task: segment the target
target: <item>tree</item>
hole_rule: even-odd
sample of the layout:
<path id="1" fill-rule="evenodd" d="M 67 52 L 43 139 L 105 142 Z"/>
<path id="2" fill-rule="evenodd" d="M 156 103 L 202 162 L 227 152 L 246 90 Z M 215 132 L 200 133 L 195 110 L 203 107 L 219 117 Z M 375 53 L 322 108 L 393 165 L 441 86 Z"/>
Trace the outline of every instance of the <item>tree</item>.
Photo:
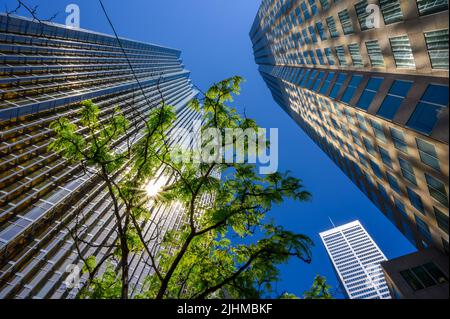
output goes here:
<path id="1" fill-rule="evenodd" d="M 260 298 L 273 292 L 272 284 L 279 278 L 278 266 L 295 256 L 308 264 L 311 260 L 311 247 L 313 243 L 307 236 L 291 232 L 267 220 L 267 213 L 276 205 L 287 199 L 303 202 L 309 200 L 310 195 L 304 188 L 300 180 L 287 173 L 276 173 L 262 176 L 258 174 L 256 164 L 242 163 L 224 163 L 220 161 L 181 161 L 172 155 L 176 152 L 183 151 L 183 158 L 202 158 L 198 150 L 178 150 L 167 132 L 174 125 L 176 114 L 173 108 L 165 103 L 161 92 L 161 105 L 152 110 L 147 118 L 141 118 L 139 123 L 144 124 L 143 136 L 138 138 L 130 132 L 141 131 L 136 123 L 129 123 L 119 108 L 109 117 L 101 119 L 99 108 L 90 101 L 83 102 L 82 119 L 77 126 L 63 117 L 50 125 L 56 134 L 56 139 L 49 148 L 60 153 L 70 161 L 80 163 L 105 183 L 112 199 L 117 237 L 109 246 L 114 249 L 112 255 L 98 260 L 97 256 L 81 257 L 85 264 L 84 271 L 90 275 L 79 296 L 83 298 L 130 298 L 129 285 L 129 263 L 131 254 L 145 254 L 149 259 L 153 274 L 147 278 L 142 293 L 136 298 L 189 298 L 196 299 L 229 297 L 238 298 Z M 240 115 L 232 108 L 227 105 L 240 91 L 241 77 L 234 77 L 213 85 L 201 98 L 189 102 L 191 107 L 202 114 L 202 132 L 214 127 L 223 137 L 228 129 L 259 129 L 254 121 Z M 159 205 L 180 204 L 184 209 L 186 222 L 180 230 L 167 232 L 162 241 L 158 243 L 159 251 L 155 253 L 154 238 L 148 240 L 142 227 L 143 222 L 152 222 L 152 211 L 148 204 L 151 199 Z M 145 186 L 159 174 L 163 174 L 170 182 L 154 194 L 148 194 Z M 202 150 L 211 142 L 210 138 L 201 142 Z M 217 177 L 217 173 L 223 173 L 225 177 L 221 182 Z M 250 151 L 248 138 L 243 151 Z M 107 264 L 105 272 L 100 273 L 103 264 Z M 75 231 L 74 240 L 81 240 Z"/>
<path id="2" fill-rule="evenodd" d="M 304 295 L 304 299 L 333 299 L 333 297 L 331 293 L 330 292 L 331 286 L 328 285 L 325 277 L 318 275 L 317 275 L 314 280 L 313 284 L 309 291 L 305 292 Z"/>

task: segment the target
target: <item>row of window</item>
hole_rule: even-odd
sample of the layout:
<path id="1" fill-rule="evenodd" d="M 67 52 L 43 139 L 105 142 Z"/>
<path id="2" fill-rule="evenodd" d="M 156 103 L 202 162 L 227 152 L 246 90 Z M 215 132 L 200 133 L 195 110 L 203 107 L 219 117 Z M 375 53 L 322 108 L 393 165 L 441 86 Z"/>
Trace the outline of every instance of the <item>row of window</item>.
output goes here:
<path id="1" fill-rule="evenodd" d="M 448 278 L 444 274 L 434 263 L 427 263 L 427 264 L 416 267 L 399 272 L 403 278 L 414 291 L 421 290 L 430 287 L 446 283 L 448 282 Z"/>
<path id="2" fill-rule="evenodd" d="M 421 139 L 417 139 L 417 145 L 421 159 L 425 164 L 439 171 L 440 167 L 439 161 L 437 157 L 436 151 L 433 145 Z M 448 198 L 444 184 L 430 175 L 426 174 L 426 178 L 431 196 L 443 205 L 448 206 Z M 415 185 L 417 185 L 414 170 L 409 162 L 399 157 L 400 166 L 404 177 Z M 408 153 L 408 147 L 406 143 L 402 132 L 392 128 L 391 129 L 392 138 L 396 147 L 404 153 Z M 424 206 L 420 197 L 410 187 L 406 190 L 412 206 L 424 213 Z M 360 153 L 360 158 L 363 165 L 372 169 L 379 178 L 384 180 L 383 173 L 377 164 L 371 160 L 369 161 Z M 377 147 L 383 162 L 387 167 L 392 167 L 392 160 L 388 152 L 381 147 Z M 384 130 L 381 124 L 372 121 L 374 131 L 377 138 L 386 141 Z M 440 228 L 446 229 L 448 222 L 448 218 L 444 213 L 440 212 L 436 214 L 436 219 Z M 386 176 L 391 186 L 396 192 L 401 193 L 398 181 L 393 175 L 387 172 Z M 364 145 L 369 154 L 376 156 L 377 152 L 372 142 L 364 138 Z M 424 237 L 431 240 L 431 235 L 428 229 L 423 226 L 418 229 L 423 234 L 427 234 Z M 387 201 L 391 201 L 385 190 L 379 185 L 380 192 L 385 195 Z M 359 135 L 353 132 L 357 137 L 355 143 L 361 145 Z M 359 124 L 361 128 L 367 130 L 367 126 Z M 360 123 L 365 123 L 364 118 L 358 119 Z M 416 224 L 423 225 L 419 221 Z"/>
<path id="3" fill-rule="evenodd" d="M 449 95 L 448 86 L 440 85 L 430 84 L 419 101 L 414 112 L 411 116 L 406 125 L 411 128 L 427 135 L 431 134 L 434 128 L 440 119 L 441 113 L 448 107 L 449 101 Z M 386 97 L 378 110 L 377 115 L 388 120 L 393 120 L 413 86 L 414 82 L 402 80 L 395 80 L 391 86 Z M 358 108 L 367 111 L 378 93 L 381 86 L 385 79 L 380 77 L 371 77 L 367 83 L 359 99 L 355 105 Z M 340 101 L 347 104 L 352 100 L 357 90 L 363 79 L 363 75 L 353 75 Z M 329 91 L 332 80 L 335 76 L 335 72 L 330 72 L 324 81 L 325 72 L 320 70 L 312 90 L 317 91 L 322 81 L 323 83 L 319 93 L 325 94 Z M 336 99 L 347 78 L 347 74 L 339 72 L 337 78 L 328 96 L 334 99 Z M 309 70 L 305 72 L 300 69 L 298 75 L 300 86 L 304 83 L 309 74 Z M 433 161 L 433 159 L 426 156 L 424 151 L 423 154 L 426 162 Z M 310 78 L 311 80 L 318 71 L 314 70 Z M 429 146 L 425 146 L 431 153 L 434 153 Z M 378 129 L 376 133 L 381 133 Z"/>
<path id="4" fill-rule="evenodd" d="M 321 123 L 311 124 L 324 130 L 326 136 L 337 138 L 327 127 L 333 126 L 345 135 L 349 131 L 345 124 L 340 124 L 328 116 L 326 112 L 319 112 L 322 107 L 325 111 L 328 107 L 331 114 L 336 114 L 338 118 L 342 118 L 344 112 L 349 122 L 364 131 L 368 132 L 371 125 L 376 139 L 383 143 L 387 143 L 387 134 L 390 133 L 393 144 L 401 153 L 407 155 L 410 151 L 404 135 L 400 130 L 393 128 L 386 129 L 377 121 L 367 120 L 359 113 L 355 114 L 345 107 L 343 111 L 339 111 L 340 107 L 334 102 L 335 111 L 327 99 L 312 94 L 307 91 L 302 91 L 306 96 L 300 96 L 301 101 L 306 101 L 300 109 L 302 116 L 314 122 L 315 120 L 303 110 L 308 109 L 319 118 L 329 123 L 325 125 Z M 413 185 L 401 190 L 397 177 L 388 170 L 385 174 L 378 165 L 361 154 L 360 159 L 362 164 L 370 169 L 382 180 L 386 180 L 394 191 L 409 199 L 413 207 L 423 213 L 425 209 L 420 196 L 413 190 L 417 183 L 416 173 L 410 162 L 400 155 L 397 160 L 401 170 L 400 174 Z M 333 87 L 331 83 L 336 76 L 332 71 L 327 77 L 325 71 L 294 69 L 291 77 L 287 71 L 277 74 L 281 77 L 305 87 L 324 94 L 331 90 L 330 96 L 336 96 L 341 89 L 346 79 L 346 75 L 339 75 Z M 356 131 L 351 130 L 355 143 L 377 158 L 381 159 L 386 168 L 392 168 L 394 160 L 385 147 L 381 145 L 375 146 L 371 140 L 361 137 Z M 417 150 L 423 163 L 437 171 L 441 172 L 441 165 L 434 145 L 417 137 L 416 142 Z M 448 197 L 445 184 L 427 173 L 425 177 L 430 195 L 440 204 L 448 208 Z M 430 85 L 421 100 L 424 103 L 435 105 L 441 103 L 447 103 L 441 108 L 448 107 L 448 93 L 446 87 L 435 85 Z M 360 99 L 359 108 L 368 108 L 377 93 L 384 79 L 380 78 L 370 78 Z M 389 92 L 389 96 L 399 97 L 407 95 L 413 85 L 403 81 L 398 82 L 394 81 Z M 354 93 L 361 83 L 360 76 L 356 76 L 351 79 L 350 83 L 344 92 L 342 100 L 348 100 L 353 99 Z M 434 207 L 437 222 L 440 228 L 445 229 L 448 224 L 448 217 L 438 209 Z M 420 220 L 416 222 L 424 238 L 432 238 L 426 227 L 420 227 Z M 378 188 L 387 201 L 392 202 L 383 186 L 378 183 Z M 349 148 L 350 153 L 355 154 L 353 148 Z M 318 82 L 322 83 L 322 90 L 317 84 Z M 406 216 L 404 220 L 410 220 L 411 217 Z M 377 183 L 371 181 L 376 189 Z M 310 79 L 316 77 L 316 83 Z"/>
<path id="5" fill-rule="evenodd" d="M 343 45 L 332 48 L 309 50 L 302 52 L 287 54 L 286 63 L 300 65 L 334 65 L 338 64 L 345 67 L 349 66 L 345 48 Z M 432 69 L 449 70 L 449 29 L 444 29 L 424 33 L 424 35 Z M 397 68 L 416 68 L 415 60 L 408 35 L 394 37 L 389 39 L 391 51 Z M 384 67 L 385 63 L 383 53 L 378 40 L 369 40 L 364 43 L 372 67 Z M 364 66 L 361 49 L 359 43 L 352 43 L 347 46 L 348 53 L 352 62 L 353 67 L 358 68 L 363 68 Z M 289 47 L 297 47 L 296 43 L 302 45 L 317 42 L 313 27 L 308 27 L 311 34 L 311 40 L 308 35 L 305 29 L 303 33 L 296 33 L 292 35 L 292 43 Z"/>

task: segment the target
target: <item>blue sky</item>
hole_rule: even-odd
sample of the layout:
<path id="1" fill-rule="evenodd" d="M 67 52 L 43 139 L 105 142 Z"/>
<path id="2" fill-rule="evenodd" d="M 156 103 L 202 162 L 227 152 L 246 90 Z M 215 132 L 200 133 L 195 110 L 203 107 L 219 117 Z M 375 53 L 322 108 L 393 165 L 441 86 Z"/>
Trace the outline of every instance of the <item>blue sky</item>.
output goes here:
<path id="1" fill-rule="evenodd" d="M 201 89 L 206 89 L 212 83 L 234 75 L 242 75 L 246 80 L 241 95 L 236 101 L 236 106 L 241 110 L 245 107 L 248 116 L 256 119 L 260 127 L 279 128 L 279 155 L 281 171 L 290 170 L 293 175 L 302 179 L 307 188 L 313 195 L 313 202 L 302 204 L 287 202 L 273 210 L 272 214 L 278 223 L 293 231 L 309 235 L 316 243 L 313 253 L 313 262 L 309 265 L 294 260 L 281 267 L 282 281 L 277 285 L 280 292 L 288 291 L 300 295 L 309 288 L 316 274 L 325 275 L 333 287 L 339 286 L 333 270 L 317 233 L 331 228 L 329 217 L 338 225 L 359 219 L 373 237 L 388 258 L 394 258 L 414 251 L 414 248 L 384 216 L 284 112 L 273 100 L 257 70 L 253 57 L 251 42 L 248 34 L 259 5 L 260 0 L 104 0 L 119 35 L 127 38 L 169 46 L 182 50 L 186 68 L 192 72 L 192 79 Z M 27 3 L 39 5 L 39 15 L 44 18 L 59 12 L 55 22 L 65 23 L 65 6 L 71 3 L 79 4 L 81 11 L 81 27 L 101 32 L 112 33 L 97 0 L 28 0 Z M 4 12 L 4 3 L 13 8 L 14 0 L 1 0 L 0 10 Z"/>

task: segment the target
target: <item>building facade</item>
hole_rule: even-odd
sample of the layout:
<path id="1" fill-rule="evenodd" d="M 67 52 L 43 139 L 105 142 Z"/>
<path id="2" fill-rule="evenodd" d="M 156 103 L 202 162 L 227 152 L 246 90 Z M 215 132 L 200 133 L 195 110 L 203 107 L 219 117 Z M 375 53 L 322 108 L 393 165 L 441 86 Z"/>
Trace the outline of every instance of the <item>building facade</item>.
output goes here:
<path id="1" fill-rule="evenodd" d="M 82 266 L 72 234 L 75 230 L 82 241 L 78 247 L 84 258 L 94 255 L 100 258 L 110 253 L 116 237 L 114 216 L 111 211 L 112 202 L 104 182 L 78 164 L 70 164 L 58 154 L 47 151 L 54 138 L 48 124 L 64 116 L 76 124 L 80 119 L 81 101 L 91 99 L 100 109 L 100 120 L 104 121 L 118 106 L 131 124 L 129 134 L 134 134 L 136 143 L 143 134 L 143 118 L 163 101 L 176 108 L 178 115 L 176 125 L 185 127 L 201 116 L 186 105 L 197 94 L 180 59 L 180 51 L 169 48 L 122 39 L 118 42 L 115 37 L 84 30 L 77 30 L 51 23 L 42 23 L 15 16 L 0 14 L 0 281 L 0 298 L 74 298 L 78 286 L 68 287 L 66 280 L 76 266 Z M 153 240 L 155 252 L 165 231 L 176 229 L 182 225 L 184 216 L 182 208 L 175 204 L 171 206 L 153 206 L 152 222 L 147 222 L 142 227 L 147 238 Z M 133 255 L 130 262 L 131 294 L 139 294 L 144 279 L 151 273 L 147 255 Z M 127 146 L 121 139 L 116 146 L 118 150 Z M 116 177 L 119 181 L 124 172 L 120 171 Z M 158 185 L 168 182 L 157 180 Z M 161 226 L 156 234 L 156 225 Z"/>
<path id="2" fill-rule="evenodd" d="M 383 253 L 358 220 L 339 227 L 320 233 L 320 236 L 330 258 L 339 279 L 345 291 L 346 295 L 350 299 L 392 299 L 381 267 L 381 263 L 387 260 Z"/>
<path id="3" fill-rule="evenodd" d="M 382 263 L 382 267 L 385 275 L 386 280 L 392 296 L 396 299 L 449 299 L 449 258 L 445 256 L 435 249 L 427 249 L 391 260 Z"/>
<path id="4" fill-rule="evenodd" d="M 256 61 L 262 76 L 276 101 L 318 145 L 417 248 L 422 249 L 432 246 L 448 254 L 449 188 L 449 149 L 448 40 L 448 0 L 339 0 L 263 0 L 250 32 Z"/>

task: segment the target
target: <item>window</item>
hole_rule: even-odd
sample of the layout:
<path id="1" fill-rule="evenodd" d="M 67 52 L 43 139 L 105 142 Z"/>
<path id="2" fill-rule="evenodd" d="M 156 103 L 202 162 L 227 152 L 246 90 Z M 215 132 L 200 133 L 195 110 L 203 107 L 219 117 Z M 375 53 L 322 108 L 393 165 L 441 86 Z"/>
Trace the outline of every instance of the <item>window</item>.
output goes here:
<path id="1" fill-rule="evenodd" d="M 334 72 L 330 72 L 325 80 L 325 81 L 320 91 L 321 94 L 326 94 L 328 90 L 332 80 L 333 79 L 335 74 Z"/>
<path id="2" fill-rule="evenodd" d="M 317 64 L 315 57 L 315 56 L 312 50 L 309 50 L 308 53 L 310 57 L 312 64 L 315 65 Z"/>
<path id="3" fill-rule="evenodd" d="M 335 62 L 334 57 L 330 48 L 325 48 L 325 52 L 328 62 L 329 65 L 335 65 Z"/>
<path id="4" fill-rule="evenodd" d="M 343 102 L 349 104 L 355 93 L 357 89 L 363 78 L 363 76 L 361 75 L 353 75 L 351 80 L 341 100 Z"/>
<path id="5" fill-rule="evenodd" d="M 426 222 L 422 220 L 419 216 L 415 215 L 415 217 L 417 228 L 420 234 L 429 242 L 433 241 L 432 240 L 431 232 L 430 231 L 429 227 L 426 223 Z"/>
<path id="6" fill-rule="evenodd" d="M 316 25 L 317 30 L 322 41 L 327 40 L 327 37 L 326 32 L 322 23 L 323 22 L 317 22 Z"/>
<path id="7" fill-rule="evenodd" d="M 325 62 L 322 51 L 320 50 L 322 49 L 316 49 L 316 53 L 318 60 L 319 58 L 319 62 L 321 65 L 325 65 Z"/>
<path id="8" fill-rule="evenodd" d="M 427 48 L 432 66 L 433 69 L 440 69 L 449 70 L 449 29 L 434 31 L 425 33 L 425 37 L 427 45 Z"/>
<path id="9" fill-rule="evenodd" d="M 340 37 L 336 27 L 336 24 L 333 17 L 331 16 L 326 19 L 328 27 L 331 37 L 332 38 Z"/>
<path id="10" fill-rule="evenodd" d="M 425 134 L 431 134 L 440 117 L 441 112 L 448 107 L 449 97 L 448 86 L 432 85 L 430 84 L 421 100 L 416 107 L 416 109 L 407 124 L 407 126 Z"/>
<path id="11" fill-rule="evenodd" d="M 411 88 L 413 83 L 399 80 L 396 80 L 391 87 L 389 92 L 382 104 L 377 114 L 382 117 L 391 120 L 393 119 L 403 101 L 409 92 Z"/>
<path id="12" fill-rule="evenodd" d="M 410 182 L 415 185 L 417 185 L 417 183 L 413 167 L 411 165 L 409 162 L 401 158 L 399 158 L 399 162 L 403 176 Z"/>
<path id="13" fill-rule="evenodd" d="M 301 47 L 305 45 L 303 44 L 305 44 L 301 34 L 299 31 L 297 34 L 296 32 L 296 38 L 299 43 L 300 41 L 300 45 Z"/>
<path id="14" fill-rule="evenodd" d="M 376 156 L 376 152 L 377 153 L 373 144 L 371 141 L 364 137 L 363 138 L 363 142 L 366 149 L 371 155 Z"/>
<path id="15" fill-rule="evenodd" d="M 386 142 L 386 138 L 382 124 L 379 123 L 373 120 L 371 120 L 371 122 L 374 132 L 376 138 L 381 141 Z"/>
<path id="16" fill-rule="evenodd" d="M 308 79 L 311 72 L 311 69 L 307 69 L 304 76 L 303 75 L 302 81 L 298 84 L 302 87 L 305 87 L 306 84 Z M 305 56 L 307 55 L 307 52 L 304 52 Z"/>
<path id="17" fill-rule="evenodd" d="M 387 25 L 393 23 L 398 22 L 403 20 L 403 16 L 400 5 L 399 0 L 380 0 L 380 4 L 381 10 L 383 14 L 385 23 Z"/>
<path id="18" fill-rule="evenodd" d="M 357 43 L 353 43 L 353 44 L 348 45 L 348 48 L 350 53 L 351 59 L 352 57 L 353 66 L 358 67 L 363 67 L 363 63 L 362 58 L 360 51 L 359 45 Z"/>
<path id="19" fill-rule="evenodd" d="M 447 207 L 449 207 L 449 203 L 446 189 L 444 183 L 427 174 L 425 174 L 425 176 L 430 194 L 433 198 L 443 205 Z"/>
<path id="20" fill-rule="evenodd" d="M 440 162 L 439 162 L 435 147 L 431 144 L 425 141 L 420 139 L 416 139 L 420 157 L 422 162 L 438 171 L 440 171 Z"/>
<path id="21" fill-rule="evenodd" d="M 397 180 L 394 176 L 389 173 L 387 173 L 387 179 L 389 183 L 389 184 L 394 191 L 401 195 L 401 190 Z"/>
<path id="22" fill-rule="evenodd" d="M 301 16 L 301 13 L 300 8 L 296 8 L 295 12 L 298 20 L 299 25 L 302 25 L 303 24 L 303 20 Z"/>
<path id="23" fill-rule="evenodd" d="M 310 44 L 311 42 L 310 38 L 309 37 L 306 29 L 305 29 L 303 30 L 302 31 L 303 37 L 306 44 Z"/>
<path id="24" fill-rule="evenodd" d="M 317 43 L 317 37 L 315 31 L 314 26 L 309 26 L 308 29 L 310 33 L 311 37 L 313 43 Z"/>
<path id="25" fill-rule="evenodd" d="M 310 8 L 311 8 L 311 12 L 313 16 L 317 14 L 317 9 L 316 0 L 309 0 Z"/>
<path id="26" fill-rule="evenodd" d="M 401 36 L 399 37 L 391 38 L 390 41 L 391 47 L 396 64 L 396 68 L 415 68 L 415 62 L 411 47 L 410 45 L 408 36 Z"/>
<path id="27" fill-rule="evenodd" d="M 442 212 L 438 209 L 434 207 L 434 210 L 436 218 L 437 223 L 440 229 L 444 231 L 445 233 L 449 234 L 449 217 Z"/>
<path id="28" fill-rule="evenodd" d="M 368 13 L 366 10 L 368 6 L 368 4 L 367 0 L 365 0 L 360 2 L 355 5 L 355 8 L 358 18 L 361 29 L 363 31 L 370 29 L 366 24 L 367 18 L 368 18 L 370 14 L 370 10 Z"/>
<path id="29" fill-rule="evenodd" d="M 449 248 L 449 242 L 443 238 L 442 237 L 442 242 L 444 249 L 445 253 L 448 255 L 450 251 Z"/>
<path id="30" fill-rule="evenodd" d="M 391 135 L 395 147 L 402 152 L 407 154 L 408 152 L 408 147 L 405 140 L 404 134 L 399 130 L 392 128 L 390 128 Z"/>
<path id="31" fill-rule="evenodd" d="M 388 151 L 380 147 L 379 146 L 379 150 L 383 163 L 388 166 L 392 168 L 392 161 Z"/>
<path id="32" fill-rule="evenodd" d="M 448 10 L 448 0 L 417 0 L 417 3 L 420 15 L 425 15 L 434 13 L 442 11 Z"/>
<path id="33" fill-rule="evenodd" d="M 368 41 L 365 43 L 370 60 L 373 67 L 383 67 L 384 65 L 384 60 L 383 55 L 381 49 L 377 40 L 370 40 L 372 41 Z"/>
<path id="34" fill-rule="evenodd" d="M 344 10 L 340 12 L 339 11 L 338 15 L 341 22 L 342 28 L 345 35 L 351 34 L 354 33 L 354 29 L 349 15 L 348 10 Z"/>
<path id="35" fill-rule="evenodd" d="M 358 120 L 359 127 L 363 130 L 367 132 L 368 132 L 368 128 L 366 124 L 366 120 L 365 117 L 358 113 L 356 113 L 356 116 Z"/>
<path id="36" fill-rule="evenodd" d="M 369 165 L 367 160 L 365 156 L 359 152 L 358 151 L 358 155 L 360 159 L 360 162 L 364 167 L 369 168 Z"/>
<path id="37" fill-rule="evenodd" d="M 425 215 L 425 209 L 422 200 L 418 194 L 408 187 L 407 188 L 408 198 L 409 198 L 411 205 L 417 209 L 418 211 L 424 215 Z"/>
<path id="38" fill-rule="evenodd" d="M 312 85 L 315 79 L 318 72 L 317 70 L 313 70 L 311 75 L 305 86 L 307 88 L 311 88 Z"/>
<path id="39" fill-rule="evenodd" d="M 320 0 L 320 3 L 322 7 L 322 9 L 327 9 L 329 6 L 329 1 L 327 0 Z"/>
<path id="40" fill-rule="evenodd" d="M 320 71 L 316 81 L 312 89 L 313 91 L 317 92 L 320 84 L 321 84 L 322 81 L 325 73 L 324 71 Z M 320 56 L 319 59 L 320 61 Z"/>
<path id="41" fill-rule="evenodd" d="M 343 46 L 337 46 L 336 48 L 335 46 L 335 51 L 338 58 L 339 64 L 343 66 L 347 66 L 349 64 L 347 64 L 345 55 L 345 51 Z"/>
<path id="42" fill-rule="evenodd" d="M 332 98 L 336 98 L 347 76 L 347 74 L 341 73 L 340 75 L 339 73 L 337 79 L 329 96 Z"/>
<path id="43" fill-rule="evenodd" d="M 363 109 L 367 111 L 370 106 L 378 91 L 378 90 L 382 83 L 384 79 L 382 78 L 371 78 L 368 83 L 359 100 L 357 104 L 356 105 L 357 107 Z"/>
<path id="44" fill-rule="evenodd" d="M 305 18 L 305 20 L 309 20 L 311 17 L 311 16 L 308 10 L 307 6 L 305 2 L 302 2 L 301 4 L 301 8 Z"/>
<path id="45" fill-rule="evenodd" d="M 437 266 L 433 263 L 430 263 L 399 272 L 403 278 L 414 291 L 416 291 L 448 282 L 448 279 Z"/>
<path id="46" fill-rule="evenodd" d="M 396 207 L 403 216 L 405 219 L 409 219 L 409 217 L 406 211 L 405 205 L 400 200 L 395 197 L 394 198 L 394 202 Z"/>
<path id="47" fill-rule="evenodd" d="M 359 136 L 356 132 L 352 130 L 351 132 L 353 137 L 353 139 L 355 143 L 356 144 L 360 146 L 362 146 L 362 144 Z"/>
<path id="48" fill-rule="evenodd" d="M 370 159 L 370 164 L 374 173 L 378 178 L 383 179 L 383 174 L 380 168 L 376 163 L 371 160 Z"/>
<path id="49" fill-rule="evenodd" d="M 388 202 L 391 202 L 391 200 L 385 188 L 382 184 L 378 183 L 377 182 L 378 189 L 384 200 Z M 388 217 L 393 219 L 391 220 L 394 220 L 393 213 L 394 212 L 390 211 L 390 214 L 387 215 L 392 215 Z M 381 171 L 380 172 L 381 174 Z"/>

